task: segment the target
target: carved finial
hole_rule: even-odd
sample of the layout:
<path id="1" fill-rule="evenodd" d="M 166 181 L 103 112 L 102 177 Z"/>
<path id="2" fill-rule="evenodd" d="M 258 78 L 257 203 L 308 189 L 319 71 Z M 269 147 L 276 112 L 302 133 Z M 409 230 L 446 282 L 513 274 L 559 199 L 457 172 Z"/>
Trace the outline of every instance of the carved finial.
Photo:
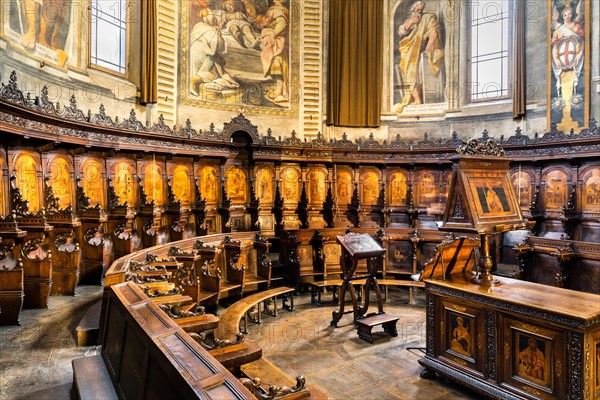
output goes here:
<path id="1" fill-rule="evenodd" d="M 515 135 L 518 139 L 519 138 L 522 136 L 522 131 L 520 127 L 517 127 L 515 130 Z"/>

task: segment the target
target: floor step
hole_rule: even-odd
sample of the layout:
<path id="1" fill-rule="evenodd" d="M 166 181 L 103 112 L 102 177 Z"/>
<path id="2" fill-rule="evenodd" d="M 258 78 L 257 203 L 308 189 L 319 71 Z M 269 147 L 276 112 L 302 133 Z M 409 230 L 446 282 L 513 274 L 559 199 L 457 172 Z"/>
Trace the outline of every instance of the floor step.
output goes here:
<path id="1" fill-rule="evenodd" d="M 86 400 L 101 399 L 119 399 L 103 359 L 101 355 L 95 355 L 72 360 L 73 374 L 73 397 L 76 399 Z"/>
<path id="2" fill-rule="evenodd" d="M 98 344 L 98 339 L 100 319 L 102 300 L 99 300 L 88 309 L 75 329 L 76 333 L 77 346 L 89 346 Z"/>

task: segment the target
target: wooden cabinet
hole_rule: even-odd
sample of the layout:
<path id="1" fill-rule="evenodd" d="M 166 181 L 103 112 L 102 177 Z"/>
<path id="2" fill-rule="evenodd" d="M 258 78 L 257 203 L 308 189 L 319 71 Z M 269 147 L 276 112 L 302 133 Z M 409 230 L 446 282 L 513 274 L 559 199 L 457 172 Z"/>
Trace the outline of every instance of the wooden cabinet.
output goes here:
<path id="1" fill-rule="evenodd" d="M 600 296 L 506 278 L 499 278 L 501 285 L 489 288 L 477 285 L 461 275 L 453 275 L 445 281 L 431 279 L 426 281 L 427 305 L 427 341 L 426 356 L 418 362 L 426 368 L 421 376 L 426 377 L 433 371 L 493 398 L 526 399 L 600 399 Z"/>

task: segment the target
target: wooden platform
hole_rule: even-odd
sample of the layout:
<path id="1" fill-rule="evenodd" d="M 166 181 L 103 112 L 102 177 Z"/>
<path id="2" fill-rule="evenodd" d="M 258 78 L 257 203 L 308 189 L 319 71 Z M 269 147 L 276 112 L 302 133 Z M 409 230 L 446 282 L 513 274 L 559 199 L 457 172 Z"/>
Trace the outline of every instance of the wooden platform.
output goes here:
<path id="1" fill-rule="evenodd" d="M 374 339 L 372 335 L 372 328 L 378 325 L 382 325 L 385 332 L 395 337 L 397 336 L 396 324 L 399 318 L 395 316 L 383 313 L 371 314 L 356 320 L 355 322 L 358 329 L 357 333 L 360 338 L 370 343 L 373 343 Z"/>
<path id="2" fill-rule="evenodd" d="M 99 300 L 88 309 L 75 329 L 77 344 L 79 346 L 85 346 L 96 345 L 98 341 L 98 336 L 99 330 L 102 300 Z"/>
<path id="3" fill-rule="evenodd" d="M 72 361 L 73 373 L 73 379 L 72 394 L 73 398 L 80 400 L 89 400 L 104 399 L 108 400 L 115 399 L 119 399 L 109 373 L 104 362 L 101 355 L 100 354 L 92 356 L 77 358 Z"/>

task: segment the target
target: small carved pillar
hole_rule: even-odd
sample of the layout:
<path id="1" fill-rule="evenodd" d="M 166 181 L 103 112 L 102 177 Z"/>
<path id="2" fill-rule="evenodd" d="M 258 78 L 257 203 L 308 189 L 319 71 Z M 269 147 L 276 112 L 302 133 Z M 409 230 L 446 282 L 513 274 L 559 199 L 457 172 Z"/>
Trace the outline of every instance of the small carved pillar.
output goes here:
<path id="1" fill-rule="evenodd" d="M 281 194 L 280 187 L 280 180 L 277 180 L 275 196 L 274 203 L 272 210 L 271 210 L 275 220 L 275 236 L 280 238 L 284 228 L 283 218 L 284 204 L 284 200 Z"/>
<path id="2" fill-rule="evenodd" d="M 573 259 L 576 253 L 573 242 L 569 242 L 566 246 L 559 248 L 551 254 L 557 258 L 560 268 L 560 272 L 556 274 L 555 279 L 555 286 L 562 288 L 567 288 L 570 286 L 568 284 L 570 268 L 573 262 Z"/>
<path id="3" fill-rule="evenodd" d="M 260 199 L 256 197 L 256 194 L 254 185 L 255 181 L 254 179 L 250 179 L 249 186 L 250 190 L 249 203 L 246 208 L 246 212 L 250 215 L 250 225 L 249 230 L 260 230 L 260 225 L 258 217 L 259 215 L 259 211 Z"/>
<path id="4" fill-rule="evenodd" d="M 325 228 L 334 228 L 334 211 L 335 213 L 331 181 L 330 181 L 328 185 L 328 189 L 327 193 L 326 198 L 323 204 L 323 208 L 319 213 L 323 215 L 323 219 L 325 222 Z"/>
<path id="5" fill-rule="evenodd" d="M 352 226 L 356 228 L 360 227 L 360 220 L 359 215 L 360 203 L 358 186 L 358 182 L 355 182 L 355 188 L 354 188 L 350 204 L 348 206 L 347 215 L 349 221 L 354 225 Z"/>
<path id="6" fill-rule="evenodd" d="M 323 236 L 324 235 L 317 230 L 316 229 L 313 235 L 309 242 L 312 248 L 313 269 L 318 272 L 324 272 L 325 260 L 325 256 L 323 252 L 323 246 L 325 241 L 329 240 L 328 238 Z"/>

